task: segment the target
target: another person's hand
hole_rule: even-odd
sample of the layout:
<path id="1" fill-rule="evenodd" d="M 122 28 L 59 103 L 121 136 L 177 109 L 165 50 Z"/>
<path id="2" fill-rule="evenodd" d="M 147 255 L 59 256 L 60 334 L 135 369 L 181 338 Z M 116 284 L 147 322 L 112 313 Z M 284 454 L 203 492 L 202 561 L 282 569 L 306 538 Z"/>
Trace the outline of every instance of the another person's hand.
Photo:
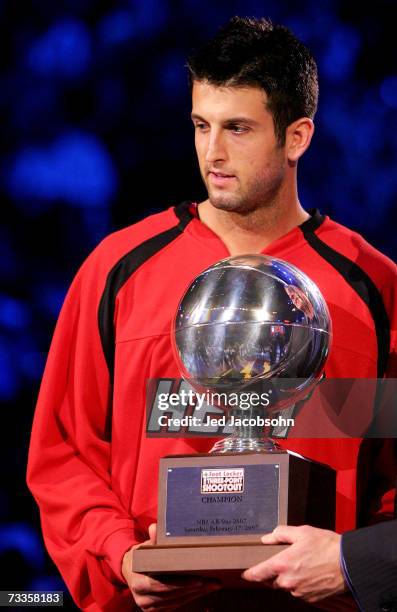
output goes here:
<path id="1" fill-rule="evenodd" d="M 146 612 L 151 612 L 163 610 L 176 610 L 197 598 L 202 597 L 222 587 L 219 583 L 197 576 L 193 577 L 180 575 L 172 576 L 162 576 L 161 580 L 139 573 L 132 571 L 132 558 L 133 550 L 141 545 L 138 545 L 131 548 L 123 557 L 122 570 L 123 575 L 131 591 L 137 605 Z M 149 539 L 143 544 L 154 544 L 156 540 L 156 523 L 149 526 Z"/>
<path id="2" fill-rule="evenodd" d="M 242 575 L 245 580 L 256 582 L 264 582 L 268 587 L 289 591 L 293 596 L 301 598 L 310 603 L 318 602 L 324 598 L 340 594 L 348 590 L 340 566 L 340 544 L 341 536 L 335 532 L 304 525 L 299 527 L 282 525 L 275 528 L 273 532 L 262 537 L 262 543 L 267 544 L 291 544 L 288 548 L 268 559 L 246 570 Z"/>

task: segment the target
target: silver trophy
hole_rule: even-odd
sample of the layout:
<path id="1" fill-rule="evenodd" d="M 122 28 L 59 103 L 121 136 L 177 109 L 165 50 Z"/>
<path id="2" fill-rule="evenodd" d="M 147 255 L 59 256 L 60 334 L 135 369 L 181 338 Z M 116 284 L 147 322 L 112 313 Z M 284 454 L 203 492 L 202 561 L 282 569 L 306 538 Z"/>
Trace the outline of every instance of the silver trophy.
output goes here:
<path id="1" fill-rule="evenodd" d="M 180 301 L 174 323 L 173 335 L 175 352 L 182 375 L 196 390 L 213 392 L 219 397 L 269 389 L 272 395 L 269 411 L 278 412 L 309 396 L 322 376 L 331 340 L 331 320 L 325 300 L 317 287 L 309 277 L 292 264 L 275 258 L 259 255 L 245 255 L 227 258 L 208 268 L 195 278 Z M 256 452 L 270 452 L 278 447 L 266 434 L 262 427 L 252 426 L 236 427 L 232 435 L 217 442 L 211 452 L 217 453 Z M 256 422 L 255 417 L 261 412 L 257 407 L 252 406 L 244 410 L 245 421 Z"/>
<path id="2" fill-rule="evenodd" d="M 326 304 L 316 285 L 296 267 L 278 259 L 256 255 L 246 255 L 226 259 L 210 267 L 195 278 L 180 301 L 174 321 L 173 338 L 175 354 L 183 377 L 200 393 L 212 392 L 227 400 L 233 394 L 250 396 L 245 411 L 241 405 L 228 411 L 230 404 L 222 399 L 214 403 L 230 413 L 239 409 L 253 425 L 238 426 L 230 436 L 216 443 L 210 454 L 170 456 L 160 459 L 157 545 L 138 548 L 134 553 L 134 570 L 142 572 L 191 572 L 234 580 L 244 568 L 252 566 L 282 550 L 285 545 L 265 547 L 260 541 L 261 535 L 272 531 L 277 524 L 309 524 L 325 529 L 334 529 L 336 473 L 327 466 L 277 448 L 264 428 L 254 423 L 260 407 L 253 404 L 252 392 L 261 392 L 262 387 L 272 390 L 271 413 L 278 412 L 307 397 L 321 378 L 331 339 L 330 320 Z"/>

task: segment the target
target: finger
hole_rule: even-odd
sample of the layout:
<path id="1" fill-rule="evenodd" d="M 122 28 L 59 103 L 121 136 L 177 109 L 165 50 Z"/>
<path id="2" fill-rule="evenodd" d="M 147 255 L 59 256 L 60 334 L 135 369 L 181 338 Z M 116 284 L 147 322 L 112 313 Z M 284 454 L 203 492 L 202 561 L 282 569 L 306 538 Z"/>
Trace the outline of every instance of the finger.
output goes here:
<path id="1" fill-rule="evenodd" d="M 262 582 L 273 581 L 277 577 L 278 573 L 274 565 L 273 558 L 271 558 L 252 567 L 244 571 L 241 575 L 242 578 L 248 581 L 255 582 Z"/>
<path id="2" fill-rule="evenodd" d="M 140 548 L 142 546 L 146 546 L 153 543 L 151 541 L 150 539 L 148 540 L 144 540 L 146 541 L 140 542 L 140 543 L 133 546 L 132 549 L 133 550 Z"/>
<path id="3" fill-rule="evenodd" d="M 273 532 L 270 533 L 265 535 L 261 537 L 261 542 L 264 544 L 271 545 L 275 545 L 280 543 L 280 540 L 278 536 Z"/>
<path id="4" fill-rule="evenodd" d="M 175 575 L 169 574 L 159 574 L 153 577 L 156 581 L 163 584 L 163 585 L 170 586 L 177 588 L 198 587 L 203 587 L 206 585 L 217 584 L 218 581 L 206 578 L 196 575 L 183 575 L 179 574 Z"/>
<path id="5" fill-rule="evenodd" d="M 148 530 L 149 534 L 149 538 L 152 544 L 156 544 L 157 534 L 157 525 L 156 523 L 152 523 L 151 525 L 150 523 Z"/>
<path id="6" fill-rule="evenodd" d="M 167 610 L 179 609 L 192 600 L 202 597 L 221 588 L 221 584 L 207 581 L 209 582 L 199 588 L 189 589 L 185 588 L 174 591 L 169 591 L 161 593 L 136 594 L 135 599 L 140 608 L 145 609 Z"/>
<path id="7" fill-rule="evenodd" d="M 210 581 L 194 576 L 186 576 L 158 575 L 155 577 L 148 576 L 143 574 L 136 574 L 134 578 L 134 591 L 142 595 L 154 593 L 163 594 L 169 592 L 174 592 L 179 590 L 196 589 L 202 589 L 209 585 L 215 581 Z"/>
<path id="8" fill-rule="evenodd" d="M 279 525 L 269 534 L 264 535 L 261 539 L 262 543 L 267 544 L 293 543 L 298 539 L 301 534 L 301 527 L 290 526 L 284 525 Z"/>

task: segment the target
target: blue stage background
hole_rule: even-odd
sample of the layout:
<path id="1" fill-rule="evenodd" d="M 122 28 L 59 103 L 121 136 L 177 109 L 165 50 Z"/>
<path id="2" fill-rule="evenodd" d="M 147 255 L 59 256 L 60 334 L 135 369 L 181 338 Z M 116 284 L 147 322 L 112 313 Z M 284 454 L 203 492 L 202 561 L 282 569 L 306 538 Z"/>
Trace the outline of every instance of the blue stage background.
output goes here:
<path id="1" fill-rule="evenodd" d="M 0 298 L 0 397 L 3 420 L 0 459 L 2 470 L 0 497 L 0 589 L 63 589 L 63 584 L 42 546 L 38 513 L 24 483 L 28 441 L 36 396 L 54 325 L 68 285 L 83 259 L 106 234 L 184 199 L 200 199 L 204 193 L 195 163 L 185 63 L 185 56 L 233 15 L 265 16 L 289 26 L 312 49 L 319 63 L 320 99 L 314 142 L 300 165 L 300 198 L 305 208 L 315 207 L 362 233 L 373 244 L 396 261 L 397 131 L 396 2 L 380 0 L 367 6 L 345 1 L 274 1 L 112 0 L 33 0 L 21 2 L 0 1 L 0 77 L 1 157 Z"/>

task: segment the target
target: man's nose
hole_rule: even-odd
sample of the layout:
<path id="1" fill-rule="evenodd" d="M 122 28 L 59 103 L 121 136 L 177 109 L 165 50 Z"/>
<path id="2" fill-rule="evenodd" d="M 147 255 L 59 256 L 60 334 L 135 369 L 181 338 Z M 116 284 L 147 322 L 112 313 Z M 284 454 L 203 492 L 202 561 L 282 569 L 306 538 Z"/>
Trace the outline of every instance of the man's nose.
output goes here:
<path id="1" fill-rule="evenodd" d="M 213 163 L 217 161 L 224 160 L 226 159 L 227 155 L 223 136 L 219 131 L 211 130 L 209 137 L 207 149 L 205 158 L 207 163 Z"/>

